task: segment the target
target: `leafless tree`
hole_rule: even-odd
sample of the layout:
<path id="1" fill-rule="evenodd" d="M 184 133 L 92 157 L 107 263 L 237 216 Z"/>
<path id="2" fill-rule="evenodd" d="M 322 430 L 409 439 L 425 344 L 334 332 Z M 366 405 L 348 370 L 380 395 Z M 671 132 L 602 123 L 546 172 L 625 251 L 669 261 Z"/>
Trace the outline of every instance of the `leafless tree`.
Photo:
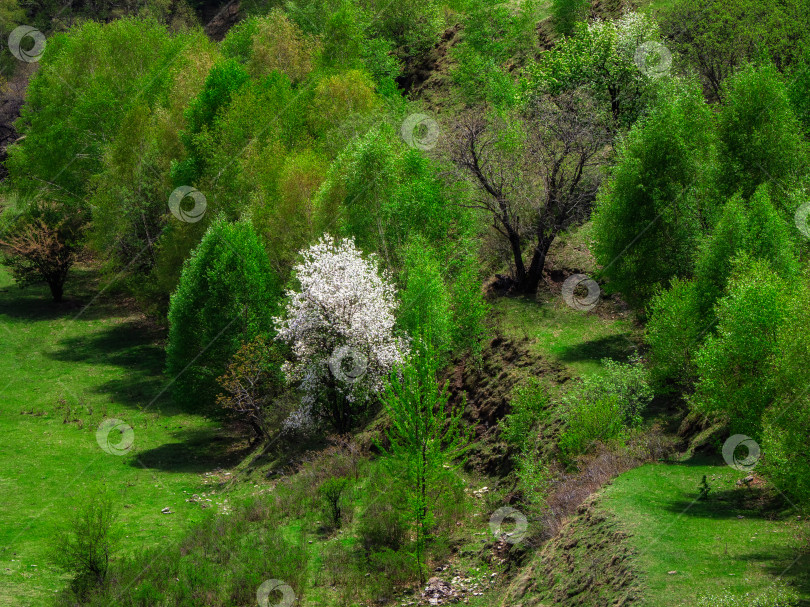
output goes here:
<path id="1" fill-rule="evenodd" d="M 216 379 L 223 391 L 217 398 L 217 402 L 239 422 L 246 424 L 253 430 L 253 442 L 268 437 L 270 428 L 279 425 L 286 411 L 276 402 L 283 389 L 284 381 L 281 371 L 282 355 L 264 338 L 260 336 L 241 347 L 231 361 L 225 374 Z"/>
<path id="2" fill-rule="evenodd" d="M 9 228 L 0 240 L 0 250 L 4 255 L 3 264 L 11 268 L 16 281 L 21 285 L 30 284 L 42 280 L 48 284 L 54 302 L 62 302 L 64 286 L 70 269 L 77 260 L 80 252 L 80 236 L 83 229 L 83 221 L 79 214 L 73 214 L 59 208 L 56 203 L 40 202 L 33 210 L 32 214 L 21 217 Z"/>
<path id="3" fill-rule="evenodd" d="M 538 100 L 525 113 L 495 118 L 482 109 L 464 114 L 456 124 L 448 152 L 457 177 L 467 180 L 475 190 L 468 206 L 490 213 L 494 230 L 509 243 L 514 263 L 514 290 L 524 293 L 534 293 L 541 279 L 550 246 L 561 232 L 587 219 L 600 182 L 603 168 L 610 155 L 611 122 L 582 92 L 575 91 Z"/>

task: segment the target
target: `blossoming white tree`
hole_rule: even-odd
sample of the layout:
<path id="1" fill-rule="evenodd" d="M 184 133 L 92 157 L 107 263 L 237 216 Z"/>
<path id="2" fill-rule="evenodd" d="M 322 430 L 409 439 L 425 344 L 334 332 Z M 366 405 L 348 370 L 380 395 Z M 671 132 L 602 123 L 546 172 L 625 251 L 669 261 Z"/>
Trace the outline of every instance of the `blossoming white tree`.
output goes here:
<path id="1" fill-rule="evenodd" d="M 381 273 L 374 255 L 364 258 L 351 239 L 337 240 L 327 235 L 303 253 L 303 262 L 293 268 L 301 289 L 287 292 L 288 302 L 284 316 L 275 318 L 277 338 L 291 345 L 294 361 L 285 365 L 284 370 L 288 381 L 299 382 L 304 394 L 302 410 L 291 416 L 287 426 L 303 427 L 318 415 L 324 417 L 340 431 L 348 429 L 354 416 L 371 396 L 381 391 L 386 377 L 394 365 L 402 361 L 408 349 L 405 340 L 394 335 L 396 301 L 396 291 L 386 272 Z"/>

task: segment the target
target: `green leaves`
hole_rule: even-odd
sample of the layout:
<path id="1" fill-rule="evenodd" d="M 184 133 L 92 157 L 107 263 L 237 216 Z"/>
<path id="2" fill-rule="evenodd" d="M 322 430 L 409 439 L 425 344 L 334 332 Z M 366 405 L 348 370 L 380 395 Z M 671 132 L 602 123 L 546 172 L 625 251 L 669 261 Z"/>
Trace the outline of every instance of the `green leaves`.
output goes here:
<path id="1" fill-rule="evenodd" d="M 281 290 L 279 282 L 271 268 L 265 252 L 251 225 L 246 221 L 230 224 L 220 219 L 213 223 L 192 255 L 184 265 L 179 284 L 171 299 L 169 314 L 170 329 L 167 350 L 167 372 L 174 381 L 172 388 L 175 401 L 182 405 L 205 409 L 212 405 L 217 391 L 216 378 L 224 373 L 228 363 L 241 344 L 260 334 L 271 332 L 273 315 L 278 311 Z"/>
<path id="2" fill-rule="evenodd" d="M 626 429 L 639 426 L 642 420 L 641 416 L 654 394 L 648 382 L 648 374 L 641 360 L 637 356 L 630 359 L 628 363 L 619 363 L 608 358 L 602 361 L 604 369 L 603 374 L 586 377 L 563 397 L 566 426 L 560 438 L 560 448 L 569 457 L 590 451 L 597 442 L 606 442 L 621 437 Z"/>
<path id="3" fill-rule="evenodd" d="M 53 198 L 85 201 L 92 175 L 99 172 L 105 144 L 114 138 L 123 118 L 134 104 L 153 104 L 172 73 L 164 68 L 180 51 L 185 40 L 172 35 L 157 21 L 126 18 L 103 25 L 90 21 L 64 34 L 60 34 L 49 40 L 38 71 L 32 80 L 17 128 L 26 138 L 11 149 L 7 165 L 13 185 L 26 196 L 43 195 Z"/>
<path id="4" fill-rule="evenodd" d="M 391 422 L 391 428 L 386 432 L 390 445 L 385 451 L 392 473 L 399 475 L 408 492 L 408 501 L 416 534 L 416 558 L 421 577 L 426 538 L 433 523 L 431 506 L 446 488 L 451 469 L 460 464 L 460 459 L 470 440 L 470 431 L 462 426 L 463 404 L 454 411 L 448 408 L 449 393 L 447 383 L 439 385 L 436 378 L 441 365 L 429 337 L 419 343 L 416 351 L 406 363 L 392 373 L 388 386 L 383 395 L 383 404 Z"/>
<path id="5" fill-rule="evenodd" d="M 596 244 L 594 252 L 610 281 L 609 288 L 621 291 L 625 297 L 637 303 L 646 303 L 657 290 L 668 285 L 673 278 L 691 276 L 695 250 L 707 227 L 708 219 L 715 214 L 711 198 L 705 195 L 711 184 L 716 142 L 713 115 L 694 82 L 679 86 L 672 86 L 646 118 L 636 123 L 621 146 L 618 161 L 610 180 L 601 191 L 593 217 Z"/>
<path id="6" fill-rule="evenodd" d="M 774 182 L 783 186 L 791 184 L 798 174 L 807 170 L 807 147 L 802 137 L 800 125 L 790 104 L 787 88 L 781 76 L 773 65 L 767 64 L 761 67 L 750 65 L 746 66 L 728 80 L 725 86 L 727 90 L 726 99 L 719 116 L 718 129 L 720 144 L 720 179 L 725 195 L 731 195 L 738 191 L 748 198 L 761 183 Z"/>
<path id="7" fill-rule="evenodd" d="M 695 358 L 699 380 L 690 403 L 696 410 L 709 414 L 720 415 L 728 420 L 732 432 L 745 433 L 757 439 L 761 434 L 763 413 L 772 400 L 773 393 L 769 378 L 778 330 L 788 309 L 787 284 L 773 273 L 773 269 L 766 261 L 756 261 L 743 255 L 735 264 L 735 272 L 729 284 L 727 295 L 719 301 L 716 310 L 718 321 L 717 334 L 709 336 Z"/>

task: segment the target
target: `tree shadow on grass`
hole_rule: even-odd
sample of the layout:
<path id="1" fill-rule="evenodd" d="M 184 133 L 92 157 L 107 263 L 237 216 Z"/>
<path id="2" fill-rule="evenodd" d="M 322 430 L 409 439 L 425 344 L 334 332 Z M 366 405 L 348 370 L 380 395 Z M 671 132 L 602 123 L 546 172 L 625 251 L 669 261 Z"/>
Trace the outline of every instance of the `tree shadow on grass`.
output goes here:
<path id="1" fill-rule="evenodd" d="M 629 334 L 618 334 L 587 341 L 564 348 L 558 356 L 560 360 L 567 363 L 578 362 L 588 360 L 599 360 L 607 358 L 622 362 L 626 361 L 629 355 L 636 350 L 630 346 L 632 342 L 629 338 Z"/>
<path id="2" fill-rule="evenodd" d="M 775 579 L 779 578 L 792 587 L 804 597 L 810 596 L 810 554 L 795 554 L 789 546 L 785 545 L 783 550 L 777 553 L 771 552 L 751 552 L 744 555 L 736 555 L 735 559 L 744 562 L 755 562 L 763 564 L 763 569 Z M 810 607 L 810 599 L 805 598 L 797 604 L 801 607 Z"/>
<path id="3" fill-rule="evenodd" d="M 62 303 L 54 303 L 45 284 L 36 284 L 20 288 L 15 284 L 0 288 L 0 316 L 6 316 L 11 319 L 27 322 L 65 320 L 96 320 L 106 318 L 124 317 L 133 313 L 105 290 L 111 285 L 98 279 L 98 273 L 91 269 L 77 269 L 71 271 Z"/>
<path id="4" fill-rule="evenodd" d="M 93 387 L 92 391 L 98 394 L 107 394 L 114 402 L 130 407 L 159 406 L 164 414 L 180 413 L 174 406 L 166 389 L 170 381 L 163 373 L 165 362 L 164 349 L 156 342 L 152 330 L 136 321 L 125 321 L 107 327 L 90 335 L 66 337 L 59 341 L 57 350 L 47 355 L 55 360 L 87 366 L 118 366 L 126 371 L 123 376 L 108 380 Z"/>
<path id="5" fill-rule="evenodd" d="M 672 513 L 718 520 L 735 518 L 739 516 L 762 519 L 787 519 L 795 514 L 795 509 L 788 500 L 771 486 L 758 484 L 762 481 L 755 481 L 752 485 L 742 484 L 729 489 L 718 489 L 712 473 L 706 475 L 710 489 L 707 499 L 697 500 L 704 472 L 694 472 L 694 490 L 683 491 L 680 497 L 671 501 L 666 507 Z M 719 470 L 725 465 L 722 457 L 716 454 L 697 454 L 686 460 L 669 462 L 667 466 L 698 467 L 717 466 Z M 741 480 L 747 477 L 748 473 L 742 471 L 738 473 Z"/>
<path id="6" fill-rule="evenodd" d="M 229 468 L 239 463 L 247 455 L 249 448 L 247 441 L 241 441 L 217 428 L 183 430 L 172 435 L 178 442 L 167 443 L 145 451 L 139 452 L 130 461 L 131 467 L 157 469 L 170 472 L 200 473 L 219 468 Z"/>
<path id="7" fill-rule="evenodd" d="M 777 520 L 789 518 L 794 510 L 792 506 L 778 495 L 775 491 L 767 488 L 742 486 L 732 489 L 718 490 L 714 489 L 710 490 L 708 498 L 698 500 L 698 488 L 702 475 L 695 480 L 695 491 L 685 495 L 681 498 L 671 501 L 666 507 L 670 512 L 687 516 L 704 518 L 716 520 L 733 519 L 742 516 L 746 518 Z"/>

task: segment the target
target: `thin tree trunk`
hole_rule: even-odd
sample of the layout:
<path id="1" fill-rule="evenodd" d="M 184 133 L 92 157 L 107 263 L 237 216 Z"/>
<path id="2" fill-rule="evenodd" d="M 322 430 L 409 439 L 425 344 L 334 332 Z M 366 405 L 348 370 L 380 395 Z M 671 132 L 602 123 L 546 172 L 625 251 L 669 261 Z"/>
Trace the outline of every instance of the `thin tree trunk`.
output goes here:
<path id="1" fill-rule="evenodd" d="M 514 259 L 515 267 L 515 280 L 518 285 L 522 285 L 526 279 L 526 270 L 523 260 L 523 256 L 521 244 L 518 234 L 510 230 L 508 234 L 511 247 Z"/>

